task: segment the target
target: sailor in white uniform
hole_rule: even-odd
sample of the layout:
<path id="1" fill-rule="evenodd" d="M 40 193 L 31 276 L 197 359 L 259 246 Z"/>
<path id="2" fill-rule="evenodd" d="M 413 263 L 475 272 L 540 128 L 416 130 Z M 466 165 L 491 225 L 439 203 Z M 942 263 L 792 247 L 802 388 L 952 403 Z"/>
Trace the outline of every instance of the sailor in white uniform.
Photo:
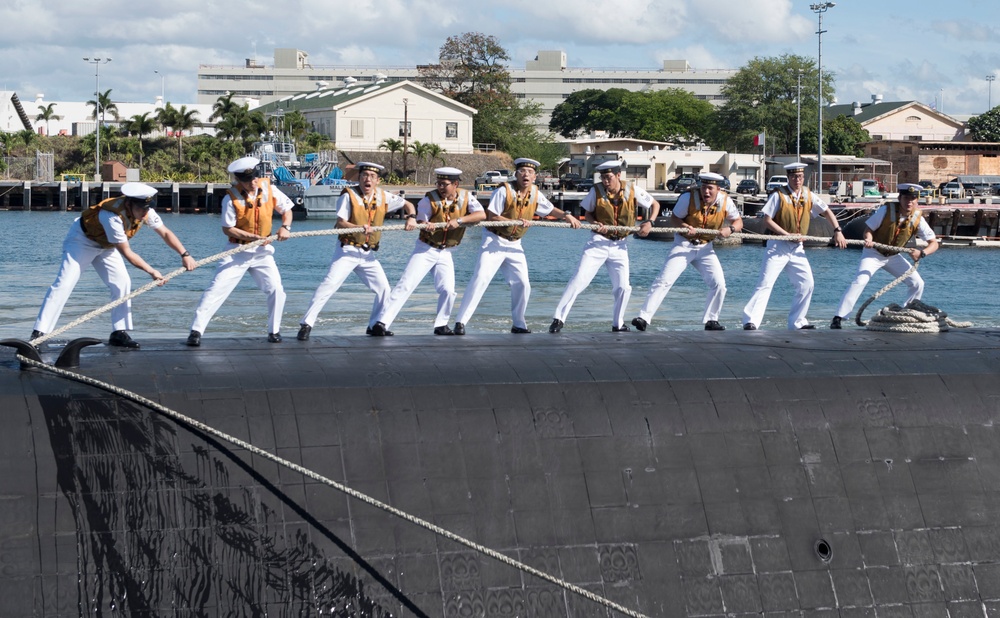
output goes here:
<path id="1" fill-rule="evenodd" d="M 383 226 L 386 215 L 405 208 L 407 229 L 415 228 L 415 210 L 402 196 L 390 193 L 378 187 L 384 167 L 376 163 L 360 162 L 356 164 L 359 183 L 357 189 L 345 188 L 337 202 L 337 228 L 364 228 L 364 232 L 340 236 L 327 273 L 316 290 L 305 313 L 300 321 L 300 328 L 296 339 L 304 341 L 309 339 L 312 328 L 324 306 L 352 272 L 373 292 L 375 296 L 367 329 L 368 335 L 383 308 L 390 289 L 389 283 L 382 266 L 376 257 L 382 233 L 371 228 Z"/>
<path id="2" fill-rule="evenodd" d="M 620 162 L 614 159 L 601 164 L 594 168 L 601 174 L 601 184 L 594 186 L 581 202 L 581 208 L 585 211 L 587 223 L 596 223 L 600 226 L 586 244 L 576 273 L 567 286 L 557 306 L 549 331 L 554 334 L 560 332 L 576 299 L 588 286 L 602 265 L 607 268 L 612 284 L 614 300 L 612 332 L 628 331 L 629 327 L 624 324 L 625 311 L 631 292 L 629 280 L 629 262 L 626 240 L 628 232 L 608 232 L 605 226 L 618 226 L 631 227 L 635 224 L 637 206 L 647 209 L 649 214 L 637 233 L 640 237 L 648 235 L 659 212 L 659 203 L 643 189 L 631 184 L 622 184 Z"/>
<path id="3" fill-rule="evenodd" d="M 455 335 L 449 325 L 450 316 L 456 296 L 452 253 L 461 241 L 465 231 L 465 225 L 485 219 L 485 211 L 474 196 L 468 191 L 459 187 L 462 171 L 453 167 L 436 168 L 436 189 L 429 192 L 418 202 L 416 220 L 422 223 L 445 223 L 445 227 L 421 230 L 410 259 L 399 281 L 393 289 L 377 321 L 371 328 L 370 335 L 375 336 L 385 336 L 393 334 L 389 328 L 408 298 L 427 274 L 433 269 L 435 290 L 439 293 L 433 331 L 435 335 Z"/>
<path id="4" fill-rule="evenodd" d="M 720 186 L 724 176 L 710 172 L 699 173 L 699 186 L 694 187 L 680 196 L 672 212 L 670 226 L 692 229 L 720 229 L 719 235 L 675 234 L 672 247 L 661 272 L 653 282 L 639 315 L 631 322 L 638 330 L 645 331 L 654 314 L 675 282 L 688 265 L 692 265 L 701 275 L 708 289 L 703 319 L 705 330 L 725 330 L 718 320 L 726 293 L 726 284 L 721 264 L 714 250 L 714 241 L 717 237 L 726 238 L 742 229 L 742 217 L 734 202 Z"/>
<path id="5" fill-rule="evenodd" d="M 131 294 L 131 281 L 123 259 L 150 275 L 155 280 L 163 280 L 162 274 L 131 249 L 129 241 L 143 224 L 155 231 L 167 245 L 181 256 L 183 266 L 189 271 L 196 267 L 196 263 L 173 232 L 168 229 L 154 209 L 156 190 L 148 185 L 136 182 L 122 184 L 122 196 L 101 201 L 82 213 L 71 225 L 63 244 L 63 259 L 57 278 L 46 294 L 35 323 L 31 339 L 35 339 L 53 330 L 85 266 L 91 265 L 111 292 L 111 300 L 117 300 Z M 127 331 L 133 329 L 131 303 L 127 301 L 110 310 L 113 329 L 108 345 L 137 349 L 140 345 L 132 340 Z"/>
<path id="6" fill-rule="evenodd" d="M 801 241 L 789 241 L 777 239 L 767 241 L 765 255 L 762 262 L 757 286 L 743 312 L 744 330 L 756 330 L 763 318 L 774 283 L 782 272 L 786 270 L 794 291 L 793 301 L 788 316 L 787 325 L 789 329 L 814 329 L 814 325 L 808 323 L 807 314 L 814 286 L 812 272 Z M 809 218 L 825 217 L 833 227 L 835 245 L 840 248 L 846 248 L 846 239 L 834 214 L 823 200 L 804 185 L 804 163 L 794 163 L 783 166 L 787 170 L 788 186 L 779 188 L 770 195 L 762 210 L 766 228 L 778 235 L 808 235 Z"/>
<path id="7" fill-rule="evenodd" d="M 530 333 L 525 320 L 526 309 L 530 294 L 530 285 L 527 263 L 521 241 L 535 214 L 542 217 L 553 215 L 569 223 L 574 228 L 579 228 L 581 224 L 575 217 L 555 207 L 538 188 L 535 183 L 539 162 L 529 158 L 519 158 L 514 161 L 516 170 L 514 183 L 504 182 L 492 194 L 486 211 L 487 221 L 521 221 L 519 226 L 484 228 L 480 255 L 470 281 L 465 290 L 457 316 L 454 331 L 455 335 L 464 335 L 468 323 L 497 271 L 501 270 L 511 290 L 511 312 L 513 324 L 510 333 L 519 334 Z"/>
<path id="8" fill-rule="evenodd" d="M 281 225 L 277 232 L 277 240 L 282 241 L 290 238 L 293 202 L 267 179 L 257 177 L 256 167 L 261 161 L 254 157 L 244 157 L 229 164 L 228 169 L 232 176 L 232 185 L 222 201 L 222 230 L 227 239 L 225 249 L 232 249 L 238 244 L 248 244 L 271 235 L 273 212 L 281 214 Z M 257 285 L 267 296 L 269 316 L 268 321 L 268 342 L 281 343 L 280 324 L 286 297 L 274 256 L 274 247 L 269 242 L 252 249 L 236 253 L 223 259 L 220 263 L 210 285 L 203 294 L 196 311 L 186 345 L 199 347 L 205 327 L 248 270 Z"/>

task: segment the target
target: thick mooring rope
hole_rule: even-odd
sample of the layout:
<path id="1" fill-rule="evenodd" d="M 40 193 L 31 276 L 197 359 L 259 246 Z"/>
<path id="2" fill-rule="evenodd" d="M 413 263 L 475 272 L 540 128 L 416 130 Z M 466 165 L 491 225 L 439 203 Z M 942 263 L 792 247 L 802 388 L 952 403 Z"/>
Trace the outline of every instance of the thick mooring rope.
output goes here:
<path id="1" fill-rule="evenodd" d="M 548 574 L 535 568 L 408 513 L 294 463 L 162 405 L 138 394 L 94 378 L 62 369 L 17 355 L 17 359 L 24 364 L 48 371 L 58 376 L 100 389 L 153 410 L 184 425 L 244 449 L 253 454 L 269 460 L 372 506 L 382 510 L 514 568 L 535 576 L 591 601 L 633 618 L 647 618 L 644 614 L 634 611 L 564 580 Z"/>

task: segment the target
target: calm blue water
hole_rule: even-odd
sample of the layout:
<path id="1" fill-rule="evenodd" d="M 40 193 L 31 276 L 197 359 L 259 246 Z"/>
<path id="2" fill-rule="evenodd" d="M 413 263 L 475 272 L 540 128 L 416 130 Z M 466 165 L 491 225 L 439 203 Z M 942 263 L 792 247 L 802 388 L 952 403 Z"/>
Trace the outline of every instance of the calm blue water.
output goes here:
<path id="1" fill-rule="evenodd" d="M 0 263 L 0 337 L 27 338 L 45 293 L 60 265 L 62 240 L 76 213 L 0 212 L 2 227 L 8 230 L 4 258 Z M 974 322 L 976 326 L 1000 327 L 997 294 L 1000 289 L 1000 252 L 993 249 L 948 248 L 923 261 L 920 271 L 927 283 L 924 301 L 941 308 L 958 320 Z M 527 315 L 529 327 L 538 332 L 546 331 L 557 302 L 574 271 L 589 232 L 536 227 L 523 240 L 531 272 L 532 293 Z M 195 306 L 214 273 L 215 263 L 181 276 L 133 300 L 135 337 L 186 337 Z M 327 269 L 336 238 L 332 236 L 291 240 L 277 245 L 276 257 L 288 296 L 283 322 L 283 334 L 293 336 L 314 290 Z M 817 285 L 808 317 L 825 328 L 857 267 L 859 250 L 807 249 Z M 260 335 L 265 332 L 266 310 L 265 298 L 247 275 L 212 321 L 205 337 Z M 717 249 L 726 272 L 728 293 L 721 320 L 729 329 L 740 328 L 742 308 L 756 283 L 764 247 L 758 245 Z M 314 329 L 314 335 L 363 335 L 372 301 L 371 293 L 352 275 L 327 305 Z M 696 270 L 688 269 L 676 284 L 653 319 L 652 330 L 700 330 L 705 288 Z M 164 214 L 164 220 L 198 260 L 225 249 L 218 215 Z M 578 299 L 567 321 L 566 331 L 609 331 L 612 303 L 609 278 L 604 270 Z M 636 316 L 652 281 L 659 272 L 672 243 L 631 239 L 630 244 L 633 293 L 626 316 Z M 509 331 L 510 289 L 497 275 L 468 327 L 469 333 Z M 417 289 L 392 327 L 397 334 L 430 334 L 437 300 L 430 275 Z M 60 326 L 108 301 L 107 291 L 92 269 L 85 272 L 60 321 Z M 379 256 L 392 286 L 396 283 L 412 251 L 415 233 L 394 232 L 384 238 Z M 149 262 L 165 274 L 179 268 L 180 260 L 154 232 L 142 230 L 131 244 Z M 455 256 L 458 298 L 455 313 L 479 252 L 480 229 L 470 230 Z M 776 286 L 762 328 L 784 329 L 791 291 L 783 277 Z M 111 319 L 104 314 L 64 335 L 107 337 Z M 905 286 L 898 286 L 867 309 L 866 317 L 885 304 L 903 301 Z M 331 229 L 333 221 L 296 221 L 294 231 Z M 892 279 L 881 271 L 873 280 L 862 301 Z M 148 275 L 130 267 L 134 288 L 149 282 Z"/>

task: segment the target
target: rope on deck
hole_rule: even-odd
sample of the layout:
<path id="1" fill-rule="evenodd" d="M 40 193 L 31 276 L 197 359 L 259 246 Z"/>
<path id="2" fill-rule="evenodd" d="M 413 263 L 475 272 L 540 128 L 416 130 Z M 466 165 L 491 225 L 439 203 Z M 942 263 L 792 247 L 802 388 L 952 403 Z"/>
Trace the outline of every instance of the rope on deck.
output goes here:
<path id="1" fill-rule="evenodd" d="M 535 576 L 591 601 L 633 618 L 647 618 L 644 614 L 634 611 L 564 580 L 548 574 L 535 568 L 408 513 L 304 467 L 221 431 L 140 395 L 94 378 L 62 369 L 17 355 L 17 359 L 24 364 L 48 371 L 60 377 L 91 386 L 146 407 L 190 428 L 215 437 L 256 455 L 269 460 L 372 506 L 382 510 L 514 568 Z"/>

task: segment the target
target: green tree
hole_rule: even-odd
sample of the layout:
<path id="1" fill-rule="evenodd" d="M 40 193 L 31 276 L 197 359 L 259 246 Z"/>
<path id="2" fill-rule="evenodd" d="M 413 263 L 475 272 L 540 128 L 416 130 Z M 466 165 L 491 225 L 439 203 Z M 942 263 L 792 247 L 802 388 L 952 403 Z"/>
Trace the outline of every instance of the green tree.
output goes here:
<path id="1" fill-rule="evenodd" d="M 569 138 L 575 137 L 581 133 L 602 130 L 614 137 L 631 137 L 656 141 L 673 141 L 694 142 L 709 133 L 713 125 L 714 107 L 706 101 L 700 100 L 685 90 L 674 88 L 649 92 L 635 92 L 619 89 L 579 91 L 555 107 L 549 129 Z"/>
<path id="2" fill-rule="evenodd" d="M 798 94 L 799 74 L 801 70 L 801 127 L 815 126 L 818 118 L 817 91 L 818 74 L 814 61 L 808 57 L 786 54 L 778 57 L 756 57 L 740 68 L 721 90 L 727 102 L 718 110 L 714 133 L 709 138 L 714 147 L 732 151 L 751 150 L 754 136 L 763 131 L 773 152 L 795 153 L 797 136 L 796 130 L 799 113 Z M 829 102 L 834 94 L 834 75 L 827 70 L 823 75 L 823 102 Z"/>
<path id="3" fill-rule="evenodd" d="M 188 160 L 196 165 L 197 177 L 199 183 L 202 179 L 202 174 L 203 164 L 210 164 L 214 158 L 210 141 L 211 138 L 195 139 L 189 146 L 188 151 Z"/>
<path id="4" fill-rule="evenodd" d="M 379 144 L 378 149 L 381 150 L 386 150 L 390 152 L 390 157 L 389 174 L 393 173 L 394 169 L 394 165 L 393 165 L 395 153 L 403 151 L 403 141 L 391 138 L 386 138 Z"/>
<path id="5" fill-rule="evenodd" d="M 144 149 L 143 148 L 143 138 L 155 131 L 157 124 L 156 120 L 150 117 L 150 112 L 145 112 L 141 114 L 135 115 L 121 123 L 122 128 L 128 135 L 137 137 L 138 145 L 139 167 L 143 166 Z"/>
<path id="6" fill-rule="evenodd" d="M 44 121 L 46 124 L 46 135 L 50 135 L 49 124 L 50 120 L 61 120 L 62 116 L 56 114 L 54 108 L 56 104 L 54 103 L 50 103 L 44 107 L 39 104 L 38 109 L 40 110 L 39 114 L 35 117 L 35 121 L 38 122 Z"/>
<path id="7" fill-rule="evenodd" d="M 447 39 L 440 49 L 438 64 L 419 68 L 421 77 L 429 88 L 476 109 L 478 113 L 473 124 L 473 141 L 479 143 L 492 143 L 502 150 L 509 150 L 510 144 L 529 136 L 538 137 L 531 121 L 538 116 L 541 108 L 539 104 L 521 102 L 510 90 L 510 75 L 506 65 L 511 57 L 495 37 L 477 33 L 465 33 Z"/>
<path id="8" fill-rule="evenodd" d="M 967 129 L 969 135 L 973 141 L 984 142 L 1000 142 L 1000 106 L 998 106 L 980 115 L 971 118 L 967 123 Z"/>
<path id="9" fill-rule="evenodd" d="M 111 99 L 111 95 L 112 89 L 109 89 L 102 93 L 98 93 L 98 97 L 94 100 L 87 101 L 86 105 L 92 107 L 92 116 L 96 121 L 100 120 L 100 124 L 103 124 L 106 115 L 110 113 L 116 120 L 119 118 L 117 105 Z M 98 119 L 98 109 L 100 109 L 100 119 Z"/>
<path id="10" fill-rule="evenodd" d="M 408 145 L 410 150 L 416 159 L 417 160 L 416 171 L 419 171 L 419 168 L 424 159 L 429 157 L 431 144 L 418 141 L 415 140 Z M 430 184 L 430 173 L 428 170 L 428 184 Z"/>
<path id="11" fill-rule="evenodd" d="M 872 140 L 869 134 L 853 117 L 843 115 L 825 119 L 823 125 L 824 153 L 834 155 L 848 155 L 860 157 L 864 156 L 863 144 Z M 807 151 L 816 152 L 817 136 L 816 126 L 811 125 L 803 130 L 802 141 L 802 147 Z"/>
<path id="12" fill-rule="evenodd" d="M 567 138 L 575 138 L 581 134 L 604 129 L 601 125 L 608 110 L 619 109 L 630 91 L 618 88 L 612 88 L 607 90 L 593 89 L 585 89 L 570 94 L 565 101 L 559 104 L 554 108 L 549 125 L 549 130 Z"/>
<path id="13" fill-rule="evenodd" d="M 209 118 L 209 121 L 221 120 L 242 106 L 233 101 L 233 93 L 228 92 L 224 95 L 219 97 L 213 105 L 213 111 Z"/>
<path id="14" fill-rule="evenodd" d="M 195 110 L 188 110 L 185 104 L 178 108 L 174 108 L 171 103 L 167 103 L 164 107 L 158 110 L 156 119 L 165 129 L 170 128 L 177 139 L 178 151 L 178 164 L 183 164 L 183 133 L 192 129 L 198 125 L 197 116 L 199 111 Z"/>

